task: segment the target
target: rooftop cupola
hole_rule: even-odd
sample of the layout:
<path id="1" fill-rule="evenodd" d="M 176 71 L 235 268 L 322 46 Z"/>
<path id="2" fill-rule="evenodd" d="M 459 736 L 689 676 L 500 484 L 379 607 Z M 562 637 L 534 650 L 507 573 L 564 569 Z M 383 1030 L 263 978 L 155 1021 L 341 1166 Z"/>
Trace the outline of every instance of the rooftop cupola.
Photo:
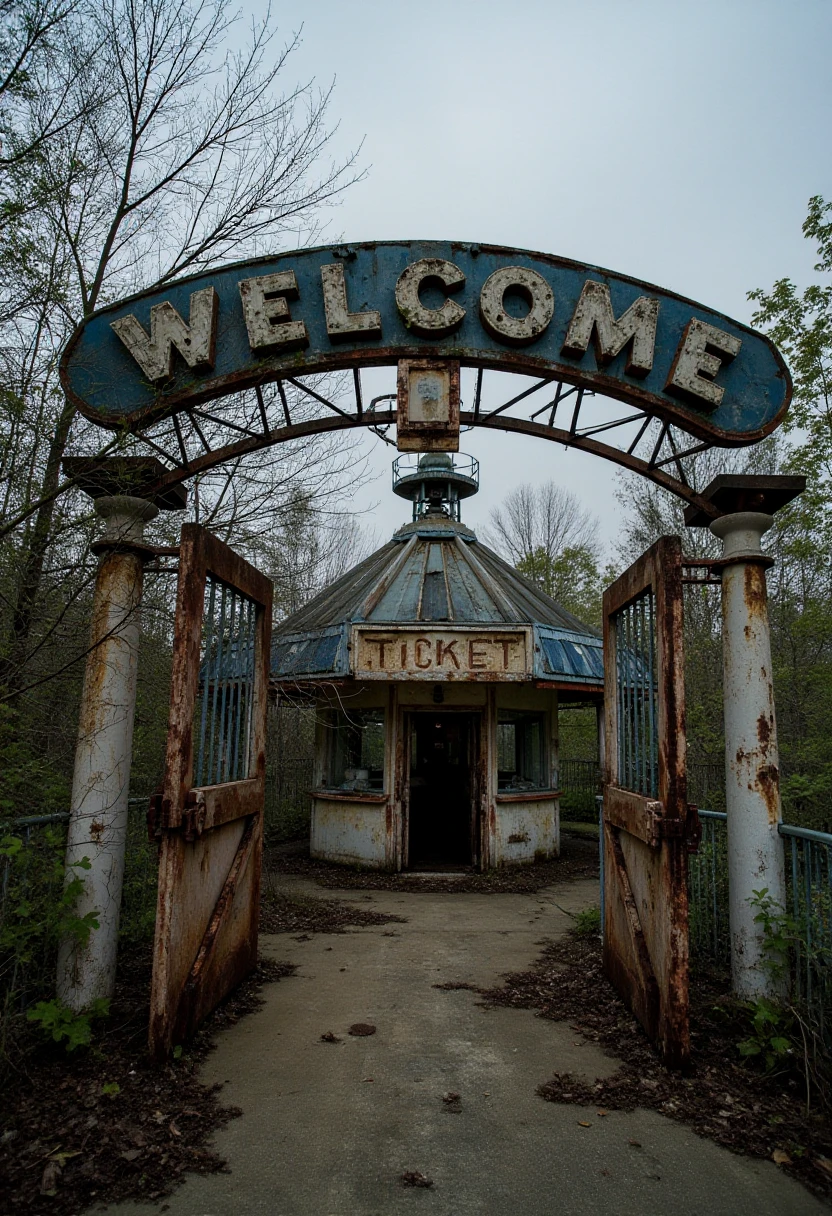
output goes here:
<path id="1" fill-rule="evenodd" d="M 459 522 L 461 518 L 460 509 L 461 500 L 478 493 L 479 464 L 475 458 L 461 454 L 455 457 L 445 453 L 426 453 L 400 456 L 393 464 L 393 489 L 395 494 L 413 502 L 413 522 L 428 518 L 445 518 Z"/>

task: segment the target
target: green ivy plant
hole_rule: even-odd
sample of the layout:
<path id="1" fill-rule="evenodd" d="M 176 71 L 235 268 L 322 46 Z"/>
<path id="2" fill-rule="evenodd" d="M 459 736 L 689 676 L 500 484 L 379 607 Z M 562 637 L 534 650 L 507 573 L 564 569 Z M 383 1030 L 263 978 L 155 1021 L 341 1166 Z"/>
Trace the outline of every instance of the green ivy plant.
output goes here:
<path id="1" fill-rule="evenodd" d="M 0 1056 L 6 1051 L 6 1036 L 11 1021 L 19 1016 L 20 1007 L 39 995 L 45 998 L 34 1002 L 25 1015 L 49 1040 L 64 1044 L 69 1052 L 90 1043 L 93 1021 L 108 1014 L 109 1001 L 97 1001 L 79 1014 L 50 996 L 54 980 L 54 959 L 60 941 L 69 938 L 84 948 L 93 930 L 100 926 L 95 910 L 78 915 L 78 902 L 85 885 L 83 873 L 92 867 L 86 856 L 72 865 L 69 876 L 65 874 L 63 834 L 49 828 L 35 840 L 27 841 L 11 833 L 0 838 L 0 863 L 7 867 L 6 889 L 0 924 L 0 1018 Z"/>
<path id="2" fill-rule="evenodd" d="M 101 998 L 92 1002 L 89 1008 L 79 1013 L 75 1012 L 59 1000 L 41 1001 L 34 1005 L 27 1013 L 27 1020 L 37 1024 L 46 1037 L 57 1043 L 64 1042 L 67 1052 L 71 1052 L 80 1046 L 89 1046 L 91 1040 L 93 1020 L 108 1017 L 110 1004 L 108 999 Z"/>
<path id="3" fill-rule="evenodd" d="M 780 1065 L 791 1062 L 795 1046 L 794 1029 L 794 1017 L 780 1005 L 765 998 L 760 998 L 747 1004 L 750 1017 L 752 1033 L 738 1044 L 739 1053 L 746 1058 L 757 1058 L 763 1061 L 766 1072 L 772 1072 Z"/>
<path id="4" fill-rule="evenodd" d="M 772 1072 L 785 1065 L 790 1065 L 799 1046 L 796 1020 L 793 1011 L 783 1002 L 764 997 L 743 1003 L 749 1019 L 751 1034 L 738 1043 L 738 1049 L 743 1058 L 761 1061 L 767 1072 Z M 749 902 L 755 910 L 754 922 L 762 927 L 762 951 L 761 966 L 771 979 L 775 990 L 785 990 L 788 984 L 790 951 L 799 937 L 799 925 L 773 897 L 767 887 L 753 892 Z"/>
<path id="5" fill-rule="evenodd" d="M 788 1067 L 799 1070 L 805 1089 L 807 1114 L 815 1095 L 822 1107 L 829 1108 L 832 1061 L 815 1009 L 784 995 L 782 1000 L 762 998 L 744 1004 L 751 1033 L 737 1044 L 740 1054 L 748 1060 L 757 1059 L 769 1074 Z M 813 934 L 811 947 L 804 926 L 773 898 L 766 887 L 752 893 L 751 906 L 756 909 L 754 921 L 761 926 L 763 943 L 762 965 L 773 981 L 775 990 L 789 991 L 791 979 L 790 968 L 798 948 L 805 963 L 812 967 L 819 979 L 828 969 L 832 960 L 823 934 Z M 832 914 L 827 893 L 820 891 L 812 909 L 812 915 L 827 924 Z"/>

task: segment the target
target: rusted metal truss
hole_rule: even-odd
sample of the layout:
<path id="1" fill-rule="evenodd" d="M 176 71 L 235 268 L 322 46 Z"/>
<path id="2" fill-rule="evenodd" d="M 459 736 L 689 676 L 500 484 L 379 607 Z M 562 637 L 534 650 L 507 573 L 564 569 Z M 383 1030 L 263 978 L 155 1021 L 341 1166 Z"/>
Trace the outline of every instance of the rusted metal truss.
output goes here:
<path id="1" fill-rule="evenodd" d="M 682 1067 L 689 1057 L 687 852 L 696 844 L 689 838 L 686 772 L 681 541 L 677 536 L 661 538 L 604 593 L 604 637 L 606 752 L 603 819 L 605 867 L 604 968 L 670 1067 Z"/>
<path id="2" fill-rule="evenodd" d="M 723 563 L 720 559 L 696 559 L 682 558 L 682 576 L 681 581 L 683 585 L 700 586 L 721 586 L 721 571 Z"/>
<path id="3" fill-rule="evenodd" d="M 151 425 L 134 427 L 133 435 L 167 463 L 167 471 L 154 489 L 162 490 L 181 484 L 192 477 L 275 444 L 336 431 L 367 428 L 390 444 L 389 430 L 397 423 L 396 409 L 381 408 L 396 397 L 395 393 L 382 394 L 365 404 L 359 367 L 337 375 L 336 391 L 323 392 L 322 378 L 288 376 L 211 404 L 211 408 L 193 408 Z M 595 396 L 591 390 L 547 377 L 538 378 L 494 408 L 483 408 L 485 377 L 503 375 L 476 364 L 462 364 L 476 369 L 472 407 L 459 413 L 461 427 L 486 427 L 541 438 L 602 457 L 653 481 L 713 519 L 721 513 L 718 507 L 698 494 L 690 484 L 685 461 L 715 445 L 696 438 L 676 422 L 660 421 L 642 409 L 619 404 L 616 418 L 600 420 L 589 404 Z"/>
<path id="4" fill-rule="evenodd" d="M 190 1036 L 203 1019 L 256 962 L 265 772 L 265 742 L 272 607 L 272 583 L 202 527 L 186 523 L 181 539 L 165 774 L 162 793 L 152 798 L 148 818 L 150 836 L 161 846 L 149 1035 L 151 1054 L 164 1059 L 173 1045 Z"/>

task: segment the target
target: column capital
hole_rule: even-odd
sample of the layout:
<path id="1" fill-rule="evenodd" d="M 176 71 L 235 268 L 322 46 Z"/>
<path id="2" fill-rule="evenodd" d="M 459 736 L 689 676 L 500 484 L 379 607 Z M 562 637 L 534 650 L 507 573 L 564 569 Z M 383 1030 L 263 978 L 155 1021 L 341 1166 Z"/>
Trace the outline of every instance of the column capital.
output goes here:
<path id="1" fill-rule="evenodd" d="M 105 495 L 95 499 L 95 511 L 105 522 L 104 532 L 90 547 L 96 555 L 112 550 L 133 551 L 144 557 L 150 557 L 154 552 L 153 548 L 144 543 L 144 526 L 159 514 L 159 509 L 149 500 L 129 495 Z"/>
<path id="2" fill-rule="evenodd" d="M 781 475 L 724 474 L 716 477 L 701 491 L 699 498 L 715 507 L 720 514 L 715 517 L 747 513 L 772 515 L 792 501 L 807 488 L 805 476 Z M 706 513 L 702 508 L 691 503 L 684 511 L 685 526 L 691 528 L 710 527 L 714 520 L 713 512 Z"/>
<path id="3" fill-rule="evenodd" d="M 773 564 L 773 559 L 762 553 L 761 536 L 773 526 L 774 519 L 772 515 L 756 511 L 739 511 L 719 518 L 710 524 L 710 531 L 723 541 L 723 553 L 722 562 L 727 563 L 754 562 L 769 565 Z"/>

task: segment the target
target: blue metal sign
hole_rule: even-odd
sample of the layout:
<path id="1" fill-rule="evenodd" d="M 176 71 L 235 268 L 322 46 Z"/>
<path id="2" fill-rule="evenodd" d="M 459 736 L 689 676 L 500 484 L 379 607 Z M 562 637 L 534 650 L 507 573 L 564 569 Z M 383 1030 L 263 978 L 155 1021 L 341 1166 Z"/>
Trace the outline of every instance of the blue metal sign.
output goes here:
<path id="1" fill-rule="evenodd" d="M 457 359 L 461 364 L 558 379 L 632 404 L 706 439 L 729 444 L 753 443 L 771 432 L 782 419 L 791 397 L 791 380 L 779 352 L 767 338 L 709 308 L 643 282 L 559 257 L 493 246 L 437 241 L 405 241 L 316 248 L 229 265 L 137 295 L 94 314 L 76 330 L 61 359 L 64 391 L 87 417 L 104 427 L 137 426 L 238 390 L 290 376 L 424 358 Z"/>

